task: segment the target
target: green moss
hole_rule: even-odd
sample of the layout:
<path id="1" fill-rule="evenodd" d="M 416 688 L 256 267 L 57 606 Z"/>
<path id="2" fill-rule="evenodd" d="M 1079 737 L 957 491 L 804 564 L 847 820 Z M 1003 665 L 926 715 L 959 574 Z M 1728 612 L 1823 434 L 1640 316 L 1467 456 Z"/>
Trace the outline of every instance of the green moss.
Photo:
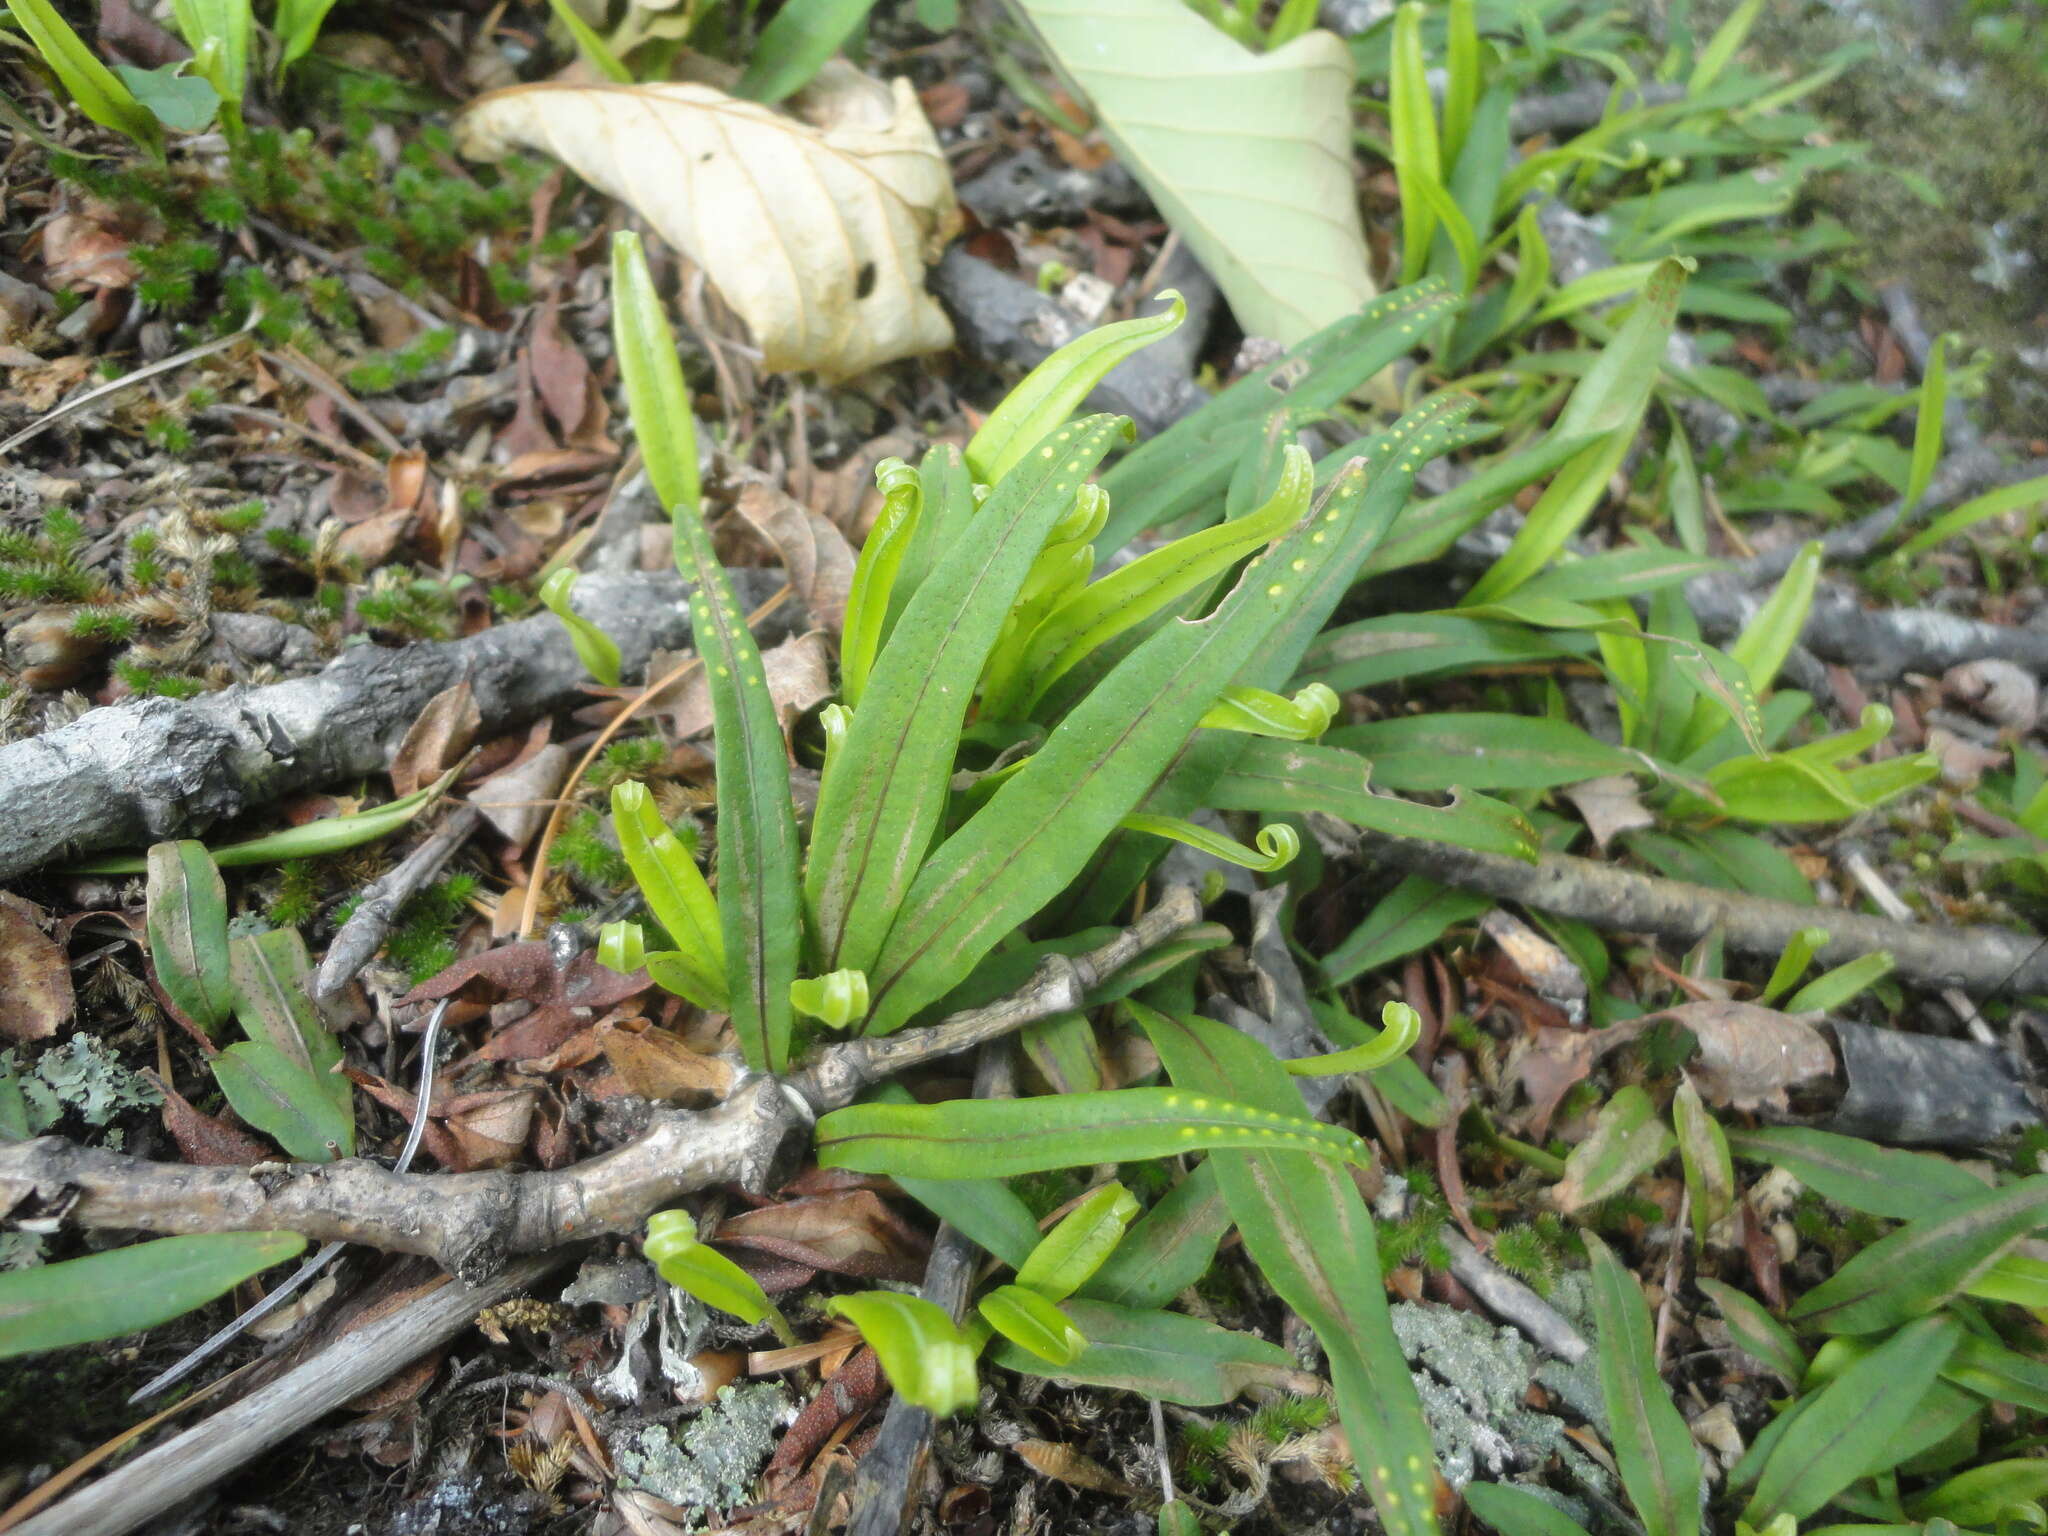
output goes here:
<path id="1" fill-rule="evenodd" d="M 199 679 L 125 660 L 114 663 L 114 672 L 132 694 L 144 696 L 157 696 L 171 698 L 190 698 L 206 691 L 206 684 Z"/>
<path id="2" fill-rule="evenodd" d="M 273 926 L 280 928 L 299 927 L 309 922 L 317 915 L 319 903 L 319 883 L 312 864 L 305 860 L 290 860 L 281 865 L 278 872 L 278 886 L 266 909 L 266 914 Z"/>
<path id="3" fill-rule="evenodd" d="M 607 746 L 592 777 L 593 785 L 601 792 L 607 792 L 618 783 L 647 778 L 661 767 L 667 756 L 666 746 L 654 737 L 642 737 L 616 741 Z M 696 839 L 696 828 L 687 822 L 679 833 L 694 851 Z"/>
<path id="4" fill-rule="evenodd" d="M 401 910 L 384 947 L 390 961 L 404 968 L 415 985 L 428 979 L 451 965 L 456 957 L 454 932 L 478 886 L 475 877 L 458 873 L 416 894 Z"/>
<path id="5" fill-rule="evenodd" d="M 114 643 L 124 643 L 133 638 L 137 625 L 133 615 L 110 607 L 92 607 L 80 611 L 73 616 L 70 627 L 72 635 Z"/>
<path id="6" fill-rule="evenodd" d="M 624 859 L 611 839 L 608 821 L 592 809 L 584 808 L 573 813 L 566 821 L 556 840 L 554 854 L 556 860 L 586 884 L 606 888 L 623 886 L 631 876 Z"/>
<path id="7" fill-rule="evenodd" d="M 1249 1423 L 1253 1432 L 1276 1444 L 1293 1437 L 1319 1428 L 1328 1421 L 1332 1409 L 1329 1400 L 1317 1397 L 1293 1396 L 1279 1399 L 1260 1408 L 1253 1415 Z"/>
<path id="8" fill-rule="evenodd" d="M 214 514 L 212 520 L 216 526 L 224 532 L 236 535 L 245 534 L 255 529 L 261 522 L 267 510 L 264 501 L 253 499 L 237 506 Z"/>

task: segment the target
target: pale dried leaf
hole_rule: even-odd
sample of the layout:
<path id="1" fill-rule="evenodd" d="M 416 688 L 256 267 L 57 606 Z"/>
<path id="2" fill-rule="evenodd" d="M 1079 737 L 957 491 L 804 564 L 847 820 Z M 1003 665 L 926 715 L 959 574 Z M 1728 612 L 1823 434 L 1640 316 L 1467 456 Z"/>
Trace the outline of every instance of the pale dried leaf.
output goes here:
<path id="1" fill-rule="evenodd" d="M 1956 666 L 1943 675 L 1942 684 L 1949 695 L 1995 725 L 2023 734 L 2032 730 L 2040 716 L 2040 686 L 2032 672 L 2010 661 L 1989 657 Z"/>
<path id="2" fill-rule="evenodd" d="M 842 631 L 856 554 L 837 527 L 776 487 L 756 480 L 742 487 L 736 502 L 738 513 L 775 548 L 782 559 L 791 587 L 818 623 L 835 635 Z"/>
<path id="3" fill-rule="evenodd" d="M 593 185 L 630 205 L 672 245 L 702 267 L 725 302 L 746 322 L 769 370 L 815 369 L 831 381 L 952 344 L 952 326 L 922 285 L 925 262 L 949 239 L 959 220 L 947 165 L 907 79 L 885 87 L 839 64 L 824 71 L 808 95 L 817 121 L 810 125 L 700 84 L 530 84 L 487 94 L 458 120 L 458 144 L 469 157 L 495 160 L 514 147 L 538 148 L 563 160 Z"/>
<path id="4" fill-rule="evenodd" d="M 575 757 L 569 748 L 554 742 L 479 783 L 468 796 L 487 821 L 514 846 L 523 848 L 544 821 Z"/>
<path id="5" fill-rule="evenodd" d="M 1985 773 L 2004 764 L 2009 755 L 2005 749 L 1980 745 L 1942 727 L 1936 725 L 1927 731 L 1926 749 L 1935 754 L 1939 765 L 1941 780 L 1948 788 L 1966 790 L 1974 787 Z"/>
<path id="6" fill-rule="evenodd" d="M 1573 1023 L 1584 1020 L 1588 988 L 1583 972 L 1560 947 L 1506 910 L 1496 908 L 1481 918 L 1480 929 L 1498 945 L 1503 954 L 1540 998 L 1559 1007 Z"/>
<path id="7" fill-rule="evenodd" d="M 1653 827 L 1656 823 L 1655 815 L 1642 804 L 1635 780 L 1630 775 L 1608 775 L 1563 788 L 1562 793 L 1577 808 L 1599 847 L 1604 850 L 1614 837 L 1625 831 Z"/>
<path id="8" fill-rule="evenodd" d="M 1354 62 L 1343 40 L 1325 30 L 1312 30 L 1268 52 L 1253 52 L 1178 0 L 1019 0 L 1039 43 L 1087 95 L 1102 133 L 1169 223 L 1219 284 L 1244 332 L 1291 345 L 1376 297 L 1354 181 L 1353 116 Z"/>
<path id="9" fill-rule="evenodd" d="M 1742 1110 L 1788 1110 L 1787 1090 L 1801 1084 L 1829 1078 L 1838 1070 L 1835 1052 L 1815 1025 L 1820 1015 L 1791 1015 L 1760 1005 L 1730 1001 L 1705 1001 L 1681 1005 L 1637 1022 L 1645 1025 L 1653 1019 L 1667 1019 L 1692 1032 L 1699 1050 L 1686 1069 L 1703 1096 L 1717 1106 Z"/>

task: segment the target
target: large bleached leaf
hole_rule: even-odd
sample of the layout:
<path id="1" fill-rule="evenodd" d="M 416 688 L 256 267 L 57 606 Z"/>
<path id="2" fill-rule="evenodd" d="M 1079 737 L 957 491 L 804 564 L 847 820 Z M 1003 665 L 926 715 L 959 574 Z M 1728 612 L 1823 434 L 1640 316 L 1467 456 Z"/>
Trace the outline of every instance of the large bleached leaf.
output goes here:
<path id="1" fill-rule="evenodd" d="M 958 220 L 949 171 L 908 81 L 884 86 L 842 66 L 827 71 L 805 97 L 813 121 L 804 122 L 702 85 L 531 84 L 488 93 L 465 112 L 458 125 L 460 147 L 473 158 L 493 159 L 518 146 L 540 149 L 563 161 L 593 185 L 630 205 L 673 246 L 701 265 L 724 300 L 746 322 L 769 370 L 814 369 L 831 380 L 952 344 L 951 324 L 923 286 L 924 265 L 950 237 Z"/>
<path id="2" fill-rule="evenodd" d="M 1352 177 L 1351 55 L 1334 33 L 1314 30 L 1269 53 L 1255 55 L 1205 21 L 1181 0 L 1018 0 L 1050 55 L 1091 100 L 1103 133 L 1222 288 L 1244 330 L 1290 344 L 1355 311 L 1375 296 Z"/>

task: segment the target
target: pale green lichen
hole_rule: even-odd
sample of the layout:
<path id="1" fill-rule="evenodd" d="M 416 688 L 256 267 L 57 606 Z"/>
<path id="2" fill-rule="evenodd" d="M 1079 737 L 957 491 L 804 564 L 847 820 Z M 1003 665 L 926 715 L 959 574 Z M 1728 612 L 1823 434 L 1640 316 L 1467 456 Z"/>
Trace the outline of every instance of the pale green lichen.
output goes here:
<path id="1" fill-rule="evenodd" d="M 790 1421 L 793 1405 L 781 1385 L 770 1382 L 724 1388 L 712 1404 L 678 1433 L 654 1425 L 643 1429 L 611 1447 L 622 1485 L 643 1490 L 680 1507 L 696 1510 L 725 1510 L 745 1502 L 783 1427 Z"/>
<path id="2" fill-rule="evenodd" d="M 1530 1385 L 1540 1383 L 1565 1400 L 1578 1418 L 1599 1399 L 1588 1369 L 1544 1358 L 1517 1332 L 1455 1308 L 1419 1302 L 1392 1307 L 1393 1329 L 1411 1366 L 1444 1478 L 1459 1489 L 1472 1480 L 1510 1482 L 1558 1457 L 1575 1483 L 1604 1494 L 1611 1488 L 1611 1478 L 1577 1448 L 1566 1433 L 1569 1421 L 1526 1405 Z"/>
<path id="3" fill-rule="evenodd" d="M 122 1111 L 161 1104 L 162 1093 L 148 1080 L 120 1065 L 94 1036 L 78 1032 L 62 1044 L 46 1051 L 28 1068 L 18 1063 L 16 1050 L 0 1052 L 0 1077 L 12 1078 L 18 1088 L 29 1135 L 41 1134 L 55 1126 L 68 1110 L 94 1129 L 104 1127 Z M 110 1135 L 103 1144 L 117 1145 Z"/>

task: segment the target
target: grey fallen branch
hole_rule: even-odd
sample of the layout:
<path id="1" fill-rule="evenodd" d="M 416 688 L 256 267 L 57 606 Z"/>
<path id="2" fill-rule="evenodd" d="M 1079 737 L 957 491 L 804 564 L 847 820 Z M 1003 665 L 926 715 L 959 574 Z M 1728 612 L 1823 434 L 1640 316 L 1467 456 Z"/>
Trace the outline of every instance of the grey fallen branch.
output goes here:
<path id="1" fill-rule="evenodd" d="M 1361 833 L 1360 851 L 1368 860 L 1502 900 L 1517 901 L 1608 930 L 1645 933 L 1688 945 L 1716 931 L 1738 952 L 1776 957 L 1799 930 L 1821 925 L 1831 936 L 1817 957 L 1831 967 L 1879 950 L 1888 951 L 1901 978 L 1933 988 L 1957 987 L 1982 994 L 2048 991 L 2048 947 L 2029 935 L 1986 926 L 1943 928 L 1900 922 L 1838 908 L 1807 906 L 1645 875 L 1584 858 L 1551 854 L 1534 864 L 1446 845 Z"/>
<path id="2" fill-rule="evenodd" d="M 851 1103 L 864 1088 L 893 1074 L 1002 1038 L 1029 1023 L 1078 1008 L 1086 990 L 1200 918 L 1200 902 L 1190 888 L 1166 890 L 1158 905 L 1108 943 L 1079 957 L 1048 956 L 1024 986 L 1006 998 L 920 1030 L 827 1046 L 812 1064 L 786 1078 L 744 1077 L 723 1103 L 708 1111 L 657 1110 L 644 1133 L 611 1151 L 558 1171 L 401 1175 L 363 1157 L 325 1164 L 211 1167 L 151 1162 L 47 1137 L 0 1146 L 0 1221 L 46 1226 L 52 1222 L 173 1234 L 288 1229 L 321 1241 L 345 1241 L 429 1257 L 474 1284 L 515 1256 L 543 1252 L 581 1238 L 633 1230 L 650 1214 L 687 1193 L 726 1183 L 768 1188 L 807 1138 L 815 1116 Z"/>
<path id="3" fill-rule="evenodd" d="M 1831 582 L 1818 585 L 1798 643 L 1812 654 L 1847 665 L 1864 678 L 1890 681 L 1912 671 L 1938 673 L 1966 662 L 1988 659 L 2009 661 L 2039 674 L 2048 672 L 2048 631 L 1991 623 L 1928 608 L 1868 608 L 1849 589 Z M 1697 579 L 1687 590 L 1688 603 L 1707 638 L 1718 640 L 1740 633 L 1768 594 L 1713 577 Z M 1809 680 L 1793 678 L 1812 692 Z"/>
<path id="4" fill-rule="evenodd" d="M 238 686 L 189 700 L 143 699 L 92 710 L 70 724 L 0 748 L 0 882 L 54 860 L 196 834 L 289 793 L 380 771 L 427 700 L 466 676 L 472 684 L 486 734 L 496 734 L 582 701 L 587 675 L 559 621 L 546 613 L 454 641 L 351 648 L 316 675 L 258 688 Z M 578 583 L 574 604 L 618 641 L 627 675 L 640 674 L 653 651 L 686 645 L 690 633 L 682 583 L 674 576 L 591 573 Z M 732 572 L 741 600 L 756 604 L 783 583 L 780 571 L 743 569 Z"/>
<path id="5" fill-rule="evenodd" d="M 954 245 L 931 274 L 933 289 L 954 317 L 963 345 L 980 357 L 1022 368 L 1033 366 L 1090 328 L 1088 323 L 1036 289 Z M 1188 318 L 1177 331 L 1117 365 L 1087 398 L 1090 409 L 1130 414 L 1145 437 L 1157 433 L 1206 403 L 1206 393 L 1192 381 L 1192 368 L 1217 305 L 1218 289 L 1183 246 L 1161 275 L 1160 288 L 1179 288 L 1188 306 Z"/>
<path id="6" fill-rule="evenodd" d="M 390 870 L 363 889 L 359 903 L 334 938 L 317 971 L 311 991 L 316 999 L 327 999 L 339 993 L 374 958 L 404 905 L 437 874 L 471 836 L 482 817 L 478 806 L 465 804 L 451 811 L 439 829 Z"/>

